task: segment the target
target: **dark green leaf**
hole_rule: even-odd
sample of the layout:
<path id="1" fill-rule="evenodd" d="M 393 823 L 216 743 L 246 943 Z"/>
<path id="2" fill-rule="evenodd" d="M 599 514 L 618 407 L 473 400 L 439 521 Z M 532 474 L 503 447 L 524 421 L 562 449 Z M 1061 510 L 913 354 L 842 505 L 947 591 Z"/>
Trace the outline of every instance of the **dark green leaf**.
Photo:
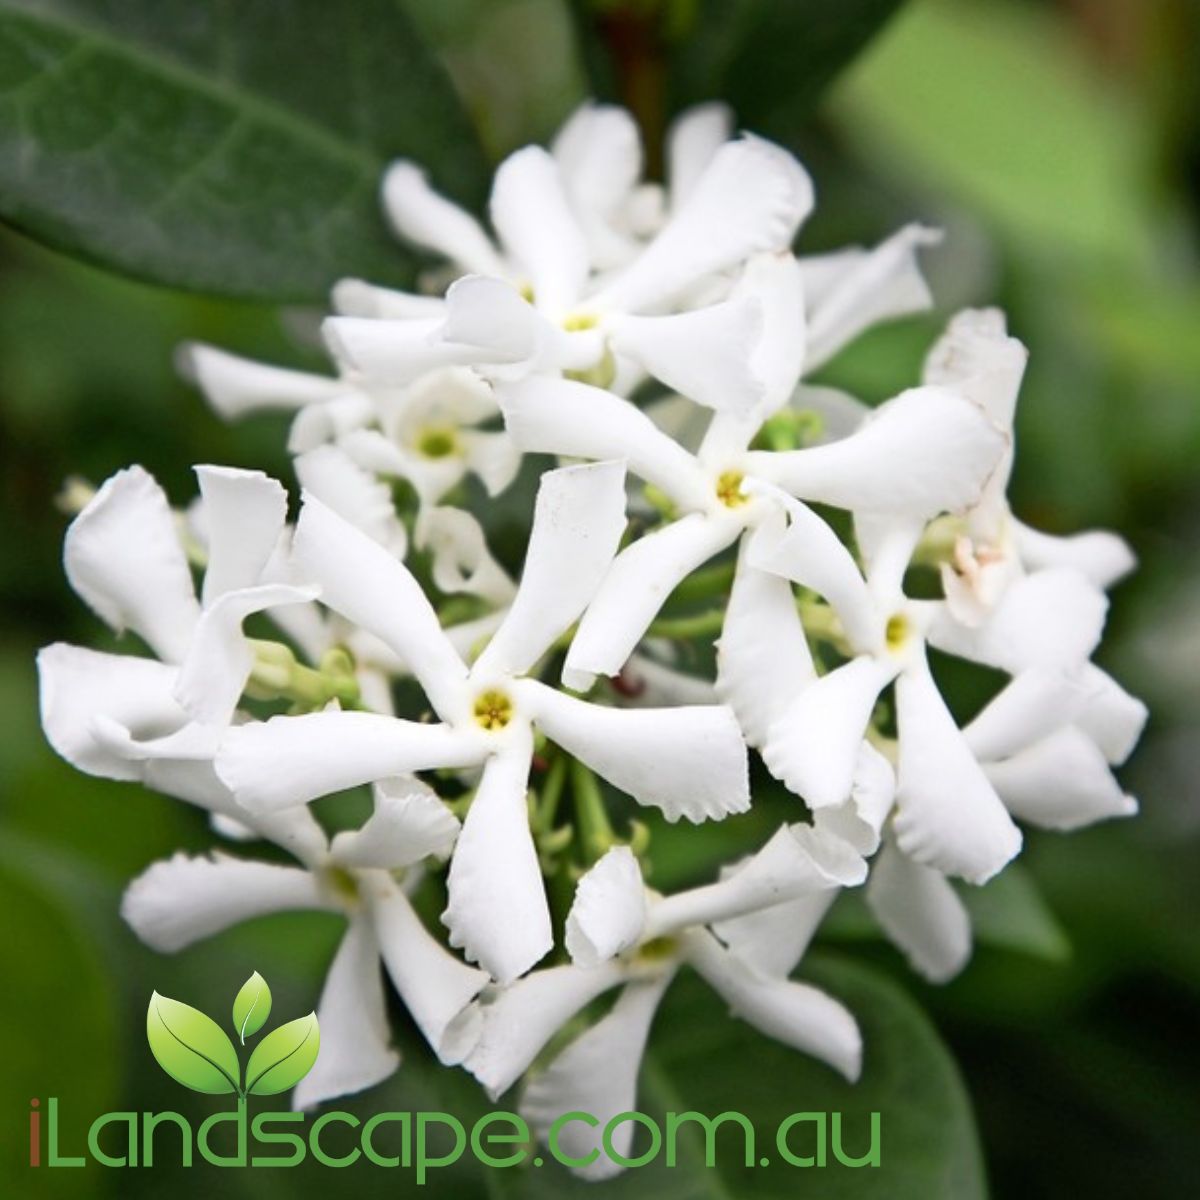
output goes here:
<path id="1" fill-rule="evenodd" d="M 272 999 L 270 989 L 261 975 L 256 970 L 240 989 L 234 1001 L 232 1012 L 234 1025 L 242 1043 L 245 1044 L 246 1038 L 258 1032 L 266 1021 L 271 1011 Z"/>
<path id="2" fill-rule="evenodd" d="M 318 1023 L 315 1014 L 310 1014 L 274 1029 L 260 1042 L 251 1055 L 246 1072 L 246 1094 L 271 1095 L 290 1089 L 306 1075 L 316 1061 L 320 1043 Z"/>
<path id="3" fill-rule="evenodd" d="M 974 937 L 978 943 L 1026 953 L 1052 961 L 1063 961 L 1070 956 L 1070 946 L 1066 934 L 1029 873 L 1019 864 L 1012 864 L 982 888 L 963 887 L 960 893 L 970 914 Z"/>
<path id="4" fill-rule="evenodd" d="M 366 274 L 383 283 L 408 280 L 413 262 L 389 237 L 378 209 L 379 178 L 388 158 L 404 154 L 432 166 L 435 181 L 466 200 L 476 199 L 485 171 L 472 131 L 450 84 L 395 0 L 362 0 L 347 6 L 316 0 L 118 0 L 0 0 L 0 214 L 40 240 L 120 270 L 173 286 L 275 300 L 317 298 L 341 274 Z"/>
<path id="5" fill-rule="evenodd" d="M 238 1090 L 239 1068 L 236 1052 L 229 1038 L 213 1020 L 195 1008 L 153 992 L 147 1011 L 147 1036 L 152 1052 L 164 1071 L 178 1082 L 193 1090 L 210 1094 L 225 1094 Z"/>

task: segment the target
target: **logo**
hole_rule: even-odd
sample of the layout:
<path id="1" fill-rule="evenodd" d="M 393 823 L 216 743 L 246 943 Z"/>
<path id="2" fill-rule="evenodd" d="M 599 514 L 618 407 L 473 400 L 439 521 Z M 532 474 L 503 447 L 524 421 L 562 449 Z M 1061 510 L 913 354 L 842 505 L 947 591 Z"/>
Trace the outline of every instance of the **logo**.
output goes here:
<path id="1" fill-rule="evenodd" d="M 291 1089 L 313 1068 L 319 1051 L 320 1035 L 315 1012 L 272 1029 L 252 1050 L 243 1073 L 233 1041 L 218 1024 L 199 1009 L 153 992 L 147 1011 L 147 1039 L 156 1061 L 171 1078 L 195 1091 L 208 1094 L 236 1094 L 240 1103 L 250 1096 L 270 1096 Z M 271 1014 L 272 998 L 268 984 L 256 970 L 239 990 L 232 1004 L 232 1026 L 242 1046 L 262 1029 Z"/>

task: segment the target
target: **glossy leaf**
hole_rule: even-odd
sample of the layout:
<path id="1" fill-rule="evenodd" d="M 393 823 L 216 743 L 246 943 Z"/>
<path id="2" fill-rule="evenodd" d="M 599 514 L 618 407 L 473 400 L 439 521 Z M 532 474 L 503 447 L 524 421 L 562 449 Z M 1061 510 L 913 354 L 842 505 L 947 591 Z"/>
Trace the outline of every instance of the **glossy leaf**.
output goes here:
<path id="1" fill-rule="evenodd" d="M 154 1056 L 165 1072 L 178 1082 L 193 1090 L 209 1094 L 223 1094 L 238 1091 L 239 1066 L 235 1048 L 226 1034 L 213 1020 L 195 1008 L 153 992 L 147 1012 L 147 1037 Z"/>
<path id="2" fill-rule="evenodd" d="M 235 998 L 232 1011 L 234 1024 L 243 1045 L 248 1037 L 258 1032 L 268 1018 L 271 1010 L 272 1000 L 270 989 L 261 975 L 256 970 L 243 985 Z"/>
<path id="3" fill-rule="evenodd" d="M 387 233 L 378 205 L 379 180 L 387 160 L 403 154 L 430 165 L 436 182 L 466 201 L 477 200 L 486 172 L 470 125 L 447 77 L 394 0 L 361 0 L 350 6 L 315 0 L 241 0 L 234 6 L 207 0 L 0 0 L 0 215 L 45 242 L 117 269 L 172 286 L 274 300 L 319 298 L 339 275 L 368 274 L 379 282 L 405 282 L 414 263 Z"/>
<path id="4" fill-rule="evenodd" d="M 290 1089 L 305 1076 L 315 1063 L 320 1045 L 319 1029 L 316 1015 L 311 1013 L 276 1028 L 264 1037 L 251 1054 L 246 1073 L 246 1093 L 256 1095 L 271 1095 Z"/>
<path id="5" fill-rule="evenodd" d="M 970 914 L 974 937 L 979 944 L 1017 951 L 1056 962 L 1065 960 L 1071 953 L 1066 933 L 1043 897 L 1030 873 L 1019 864 L 1012 864 L 981 888 L 964 887 L 959 891 Z"/>

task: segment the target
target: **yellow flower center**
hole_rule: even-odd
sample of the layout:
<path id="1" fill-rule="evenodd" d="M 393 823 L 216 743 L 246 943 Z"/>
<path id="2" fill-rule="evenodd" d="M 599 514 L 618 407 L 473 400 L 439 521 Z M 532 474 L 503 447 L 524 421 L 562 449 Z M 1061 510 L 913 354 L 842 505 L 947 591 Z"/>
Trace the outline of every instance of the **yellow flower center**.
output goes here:
<path id="1" fill-rule="evenodd" d="M 528 282 L 522 282 L 518 289 L 519 294 L 523 300 L 530 304 L 534 304 L 535 294 L 532 285 Z"/>
<path id="2" fill-rule="evenodd" d="M 911 631 L 908 619 L 903 613 L 896 613 L 889 618 L 885 627 L 885 639 L 888 650 L 895 653 L 902 649 L 909 637 Z"/>
<path id="3" fill-rule="evenodd" d="M 325 871 L 326 880 L 330 890 L 341 903 L 351 908 L 356 907 L 359 902 L 359 888 L 358 883 L 353 874 L 343 867 L 333 865 L 327 867 Z"/>
<path id="4" fill-rule="evenodd" d="M 415 441 L 416 450 L 425 458 L 438 459 L 449 457 L 459 452 L 460 447 L 457 431 L 453 426 L 427 426 L 420 430 Z"/>
<path id="5" fill-rule="evenodd" d="M 599 322 L 599 318 L 593 314 L 585 313 L 573 313 L 566 316 L 562 322 L 563 329 L 567 332 L 582 332 L 596 328 Z"/>
<path id="6" fill-rule="evenodd" d="M 511 698 L 504 692 L 498 689 L 489 689 L 482 692 L 476 697 L 473 708 L 474 719 L 482 728 L 490 732 L 494 732 L 504 729 L 513 718 L 514 708 Z"/>
<path id="7" fill-rule="evenodd" d="M 668 936 L 660 936 L 649 940 L 638 947 L 636 953 L 637 961 L 645 963 L 656 963 L 664 961 L 674 956 L 678 950 L 678 943 L 675 938 Z"/>
<path id="8" fill-rule="evenodd" d="M 733 509 L 741 507 L 749 503 L 750 498 L 742 492 L 741 488 L 744 481 L 744 473 L 734 470 L 729 470 L 722 473 L 716 481 L 715 491 L 718 498 L 726 507 Z"/>

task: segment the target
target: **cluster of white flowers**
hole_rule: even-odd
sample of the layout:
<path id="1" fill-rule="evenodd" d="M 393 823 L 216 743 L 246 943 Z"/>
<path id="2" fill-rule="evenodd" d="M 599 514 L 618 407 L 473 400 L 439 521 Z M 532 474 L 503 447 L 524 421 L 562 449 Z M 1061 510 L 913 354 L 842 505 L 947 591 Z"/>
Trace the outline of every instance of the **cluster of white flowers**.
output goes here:
<path id="1" fill-rule="evenodd" d="M 490 233 L 401 161 L 383 182 L 385 210 L 399 238 L 436 258 L 420 296 L 344 280 L 322 330 L 337 373 L 327 378 L 246 361 L 209 346 L 186 347 L 183 367 L 221 414 L 294 409 L 290 446 L 304 499 L 293 527 L 283 486 L 259 472 L 199 466 L 199 501 L 177 512 L 148 473 L 134 466 L 106 481 L 70 525 L 64 555 L 70 585 L 113 630 L 138 634 L 153 657 L 53 645 L 40 654 L 43 724 L 57 752 L 89 774 L 135 781 L 208 810 L 221 836 L 277 843 L 298 866 L 223 854 L 155 863 L 128 888 L 122 913 L 149 946 L 172 952 L 252 915 L 297 908 L 340 911 L 348 923 L 319 1002 L 323 1054 L 294 1099 L 303 1106 L 378 1083 L 394 1070 L 380 964 L 439 1059 L 466 1067 L 496 1096 L 534 1067 L 519 1104 L 536 1131 L 569 1109 L 611 1115 L 633 1108 L 640 1057 L 659 998 L 682 965 L 697 970 L 744 1021 L 855 1078 L 863 1052 L 856 1021 L 834 998 L 789 977 L 839 890 L 860 887 L 884 931 L 928 979 L 951 978 L 970 955 L 970 921 L 952 878 L 982 885 L 1021 851 L 1019 822 L 1062 831 L 1136 810 L 1111 773 L 1139 738 L 1146 709 L 1090 661 L 1106 622 L 1106 589 L 1134 564 L 1116 535 L 1047 536 L 1020 523 L 1007 506 L 1014 410 L 1027 355 L 996 310 L 961 312 L 930 352 L 921 381 L 875 409 L 802 380 L 873 323 L 929 307 L 916 253 L 939 235 L 907 226 L 874 248 L 794 258 L 791 247 L 815 200 L 809 176 L 787 151 L 750 135 L 735 136 L 720 104 L 684 113 L 670 133 L 666 186 L 643 182 L 639 136 L 626 111 L 589 104 L 571 118 L 550 149 L 522 148 L 499 166 L 490 198 Z M 672 820 L 717 821 L 751 807 L 749 748 L 796 801 L 794 815 L 752 858 L 728 864 L 716 883 L 663 897 L 647 884 L 645 826 L 614 836 L 607 785 Z M 525 464 L 542 471 L 518 583 L 498 563 L 466 498 L 505 491 Z M 1003 672 L 1009 679 L 964 729 L 953 718 L 930 671 L 927 647 Z M 369 783 L 375 808 L 360 829 L 328 833 L 308 802 Z M 716 641 L 714 679 L 681 670 L 677 639 Z M 617 1001 L 547 1062 L 556 1033 L 616 988 Z M 578 881 L 558 949 L 546 879 Z M 413 894 L 445 886 L 444 938 L 416 915 Z M 566 1149 L 586 1154 L 595 1131 L 575 1123 Z"/>

